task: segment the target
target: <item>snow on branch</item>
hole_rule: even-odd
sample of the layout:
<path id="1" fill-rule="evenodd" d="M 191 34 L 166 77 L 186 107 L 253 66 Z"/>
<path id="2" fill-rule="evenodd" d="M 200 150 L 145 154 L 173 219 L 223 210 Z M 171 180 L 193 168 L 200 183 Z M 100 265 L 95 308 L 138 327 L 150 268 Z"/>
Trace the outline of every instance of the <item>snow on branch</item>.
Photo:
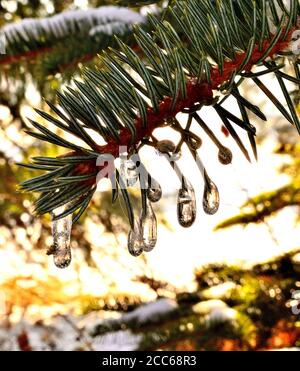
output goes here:
<path id="1" fill-rule="evenodd" d="M 41 42 L 45 44 L 47 40 L 58 40 L 72 35 L 83 34 L 89 34 L 91 36 L 99 32 L 110 35 L 129 28 L 134 24 L 139 24 L 145 22 L 145 16 L 126 8 L 114 6 L 104 6 L 96 9 L 78 10 L 67 11 L 44 19 L 36 19 L 28 18 L 17 23 L 9 24 L 0 29 L 0 33 L 5 36 L 6 43 L 5 47 L 8 48 L 22 42 Z"/>

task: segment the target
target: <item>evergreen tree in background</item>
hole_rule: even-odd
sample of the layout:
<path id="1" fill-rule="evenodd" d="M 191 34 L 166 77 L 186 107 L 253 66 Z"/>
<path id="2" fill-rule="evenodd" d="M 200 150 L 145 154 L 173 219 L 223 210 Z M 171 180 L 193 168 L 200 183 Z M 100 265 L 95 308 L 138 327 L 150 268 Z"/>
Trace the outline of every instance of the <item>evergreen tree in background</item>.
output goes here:
<path id="1" fill-rule="evenodd" d="M 66 88 L 57 93 L 58 104 L 48 101 L 49 109 L 37 110 L 41 118 L 40 123 L 31 119 L 27 132 L 33 137 L 67 149 L 63 155 L 54 157 L 34 157 L 30 165 L 21 165 L 34 170 L 43 170 L 47 173 L 21 183 L 20 190 L 41 193 L 35 208 L 36 214 L 52 213 L 54 243 L 52 251 L 57 266 L 64 267 L 71 262 L 70 233 L 72 224 L 78 220 L 87 208 L 96 190 L 100 170 L 104 171 L 105 165 L 99 165 L 99 156 L 121 157 L 120 170 L 113 166 L 109 174 L 113 187 L 113 203 L 120 195 L 124 200 L 131 229 L 128 240 L 130 254 L 137 256 L 154 248 L 157 238 L 156 218 L 151 204 L 160 200 L 162 193 L 158 181 L 151 177 L 139 157 L 139 150 L 145 146 L 154 147 L 168 160 L 181 181 L 177 204 L 178 220 L 181 226 L 190 227 L 196 219 L 195 191 L 176 162 L 184 144 L 189 149 L 202 175 L 204 187 L 203 210 L 210 215 L 217 213 L 220 200 L 217 186 L 211 179 L 205 166 L 197 153 L 204 139 L 195 134 L 193 127 L 200 126 L 216 147 L 220 164 L 227 165 L 232 162 L 232 152 L 221 143 L 210 124 L 201 113 L 201 109 L 208 106 L 219 115 L 225 133 L 233 138 L 247 160 L 252 161 L 243 140 L 238 134 L 236 128 L 242 128 L 252 147 L 253 157 L 258 158 L 255 140 L 256 130 L 250 119 L 252 114 L 263 121 L 267 120 L 260 107 L 242 96 L 240 85 L 247 79 L 253 80 L 288 122 L 294 125 L 300 132 L 300 123 L 295 106 L 285 82 L 291 82 L 300 87 L 300 63 L 296 46 L 299 27 L 300 8 L 298 0 L 288 2 L 263 0 L 251 1 L 174 0 L 169 2 L 149 1 L 119 1 L 121 8 L 115 6 L 83 11 L 71 11 L 46 19 L 25 21 L 2 28 L 6 42 L 6 54 L 0 58 L 1 78 L 8 81 L 25 81 L 31 75 L 37 85 L 46 78 L 68 78 L 66 71 L 70 66 L 73 72 L 100 52 L 93 66 L 81 69 L 80 76 L 74 78 Z M 140 180 L 142 212 L 136 219 L 128 188 Z M 270 73 L 276 76 L 286 102 L 281 102 L 262 81 L 261 76 Z M 169 126 L 181 136 L 179 143 L 174 143 L 167 139 L 159 142 L 153 133 L 156 128 Z M 228 97 L 234 97 L 240 109 L 240 116 L 235 115 L 223 106 Z M 187 116 L 184 124 L 178 121 L 179 112 Z M 81 145 L 74 142 L 73 138 L 81 139 Z M 98 143 L 99 134 L 105 144 Z M 147 16 L 143 7 L 149 5 Z"/>

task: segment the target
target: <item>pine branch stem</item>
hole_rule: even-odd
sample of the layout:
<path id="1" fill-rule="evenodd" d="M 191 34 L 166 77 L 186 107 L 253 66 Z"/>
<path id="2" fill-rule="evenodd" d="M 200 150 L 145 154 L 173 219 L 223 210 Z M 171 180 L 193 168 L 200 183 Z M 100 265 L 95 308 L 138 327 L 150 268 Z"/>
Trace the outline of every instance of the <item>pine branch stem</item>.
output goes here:
<path id="1" fill-rule="evenodd" d="M 40 56 L 46 53 L 51 53 L 51 52 L 53 48 L 48 47 L 44 47 L 37 50 L 31 50 L 20 54 L 14 55 L 4 56 L 0 57 L 0 65 L 10 65 L 10 64 L 19 62 L 23 60 L 27 60 L 29 59 L 31 60 Z"/>
<path id="2" fill-rule="evenodd" d="M 163 125 L 166 120 L 173 118 L 179 113 L 187 109 L 191 109 L 197 104 L 211 105 L 214 100 L 214 96 L 213 91 L 218 89 L 222 84 L 230 79 L 234 71 L 245 61 L 246 53 L 240 53 L 235 55 L 235 61 L 224 61 L 223 73 L 218 67 L 213 67 L 211 73 L 211 83 L 197 82 L 197 78 L 193 77 L 189 79 L 186 86 L 187 98 L 178 97 L 175 106 L 171 97 L 167 97 L 159 104 L 159 108 L 156 112 L 153 108 L 148 108 L 147 113 L 147 125 L 144 126 L 141 117 L 136 118 L 135 122 L 136 132 L 137 133 L 135 143 L 139 143 L 145 137 L 150 137 L 153 131 L 157 128 Z M 121 128 L 119 135 L 119 142 L 112 138 L 105 146 L 97 146 L 97 150 L 99 154 L 108 153 L 115 157 L 119 157 L 119 146 L 127 146 L 130 152 L 131 146 L 131 132 L 126 128 Z M 272 41 L 263 41 L 262 48 L 257 44 L 254 48 L 252 55 L 248 63 L 244 66 L 243 70 L 248 73 L 269 47 Z M 271 58 L 278 53 L 286 49 L 291 39 L 294 30 L 291 30 L 285 40 L 280 39 L 278 43 L 271 49 L 265 58 L 269 57 Z M 78 173 L 86 173 L 86 171 L 95 171 L 95 167 L 91 165 L 95 160 L 91 160 L 91 163 L 84 163 Z M 71 152 L 67 156 L 73 156 L 75 152 Z M 284 34 L 284 30 L 281 32 Z"/>

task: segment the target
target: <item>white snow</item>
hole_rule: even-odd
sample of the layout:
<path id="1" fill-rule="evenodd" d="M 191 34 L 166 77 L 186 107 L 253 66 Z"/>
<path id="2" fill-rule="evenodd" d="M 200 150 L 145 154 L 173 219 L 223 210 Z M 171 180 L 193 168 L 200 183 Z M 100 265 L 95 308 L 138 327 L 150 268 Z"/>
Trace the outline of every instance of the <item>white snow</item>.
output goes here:
<path id="1" fill-rule="evenodd" d="M 227 307 L 225 308 L 217 308 L 211 311 L 207 317 L 206 317 L 209 324 L 220 323 L 232 322 L 236 320 L 238 315 L 238 313 L 235 309 Z"/>
<path id="2" fill-rule="evenodd" d="M 208 299 L 220 299 L 224 298 L 232 292 L 237 286 L 235 283 L 231 282 L 226 282 L 218 285 L 214 286 L 213 286 L 203 291 L 202 296 Z"/>
<path id="3" fill-rule="evenodd" d="M 217 322 L 232 322 L 237 319 L 238 313 L 235 309 L 230 308 L 224 301 L 220 300 L 212 299 L 214 300 L 209 300 L 201 302 L 193 306 L 193 312 L 201 315 L 205 315 L 208 324 L 211 325 Z"/>
<path id="4" fill-rule="evenodd" d="M 128 330 L 121 330 L 111 331 L 95 337 L 91 337 L 91 332 L 97 325 L 96 315 L 88 315 L 81 317 L 75 317 L 70 315 L 64 316 L 58 315 L 49 322 L 45 323 L 35 324 L 23 320 L 11 327 L 7 328 L 0 326 L 0 350 L 20 350 L 18 342 L 18 337 L 25 332 L 31 349 L 36 351 L 47 350 L 60 350 L 69 351 L 81 349 L 86 350 L 109 351 L 120 350 L 129 351 L 138 349 L 143 336 L 142 334 L 135 334 Z M 112 312 L 110 318 L 103 318 L 100 323 L 109 327 L 112 324 L 126 325 L 129 321 L 137 321 L 140 326 L 145 322 L 170 312 L 177 308 L 177 303 L 169 299 L 160 299 L 155 302 L 151 302 L 143 305 L 131 312 L 118 316 L 118 319 Z"/>
<path id="5" fill-rule="evenodd" d="M 59 315 L 55 317 L 50 321 L 37 324 L 33 324 L 23 320 L 11 327 L 6 327 L 4 322 L 0 328 L 0 351 L 16 351 L 20 350 L 18 339 L 21 334 L 26 334 L 30 348 L 35 351 L 39 351 L 43 350 L 52 351 L 60 350 L 67 351 L 81 350 L 108 351 L 133 351 L 139 349 L 144 335 L 142 331 L 135 333 L 128 329 L 120 328 L 114 331 L 109 331 L 95 337 L 91 336 L 91 330 L 97 326 L 97 317 L 101 316 L 101 312 L 97 312 L 80 317 L 69 315 L 65 316 Z M 118 312 L 110 313 L 110 318 L 102 319 L 102 325 L 118 324 L 126 326 L 127 321 L 136 320 L 140 326 L 145 322 L 170 312 L 177 308 L 177 303 L 169 299 L 160 299 L 155 302 L 150 302 L 139 307 L 130 313 L 124 314 L 117 318 L 113 319 L 111 317 L 115 316 Z M 227 306 L 226 303 L 220 300 L 208 300 L 210 301 L 201 302 L 193 306 L 194 313 L 197 313 L 205 319 L 208 326 L 212 326 L 216 323 L 228 323 L 236 324 L 238 313 L 237 311 Z M 288 349 L 283 349 L 280 351 L 288 350 L 299 351 L 299 348 L 292 348 Z"/>
<path id="6" fill-rule="evenodd" d="M 91 29 L 89 32 L 89 35 L 92 36 L 99 34 L 101 34 L 112 35 L 116 33 L 121 34 L 125 33 L 127 29 L 128 29 L 128 24 L 124 23 L 120 23 L 119 21 L 114 21 L 116 22 L 111 22 L 107 24 L 102 24 L 92 28 Z M 131 24 L 129 25 L 130 27 L 131 25 Z"/>
<path id="7" fill-rule="evenodd" d="M 220 300 L 209 300 L 205 301 L 195 304 L 192 309 L 194 313 L 201 314 L 207 314 L 212 312 L 213 311 L 221 310 L 227 308 L 227 304 L 224 301 Z"/>
<path id="8" fill-rule="evenodd" d="M 171 312 L 175 310 L 178 306 L 177 302 L 170 299 L 164 298 L 162 299 L 158 299 L 157 301 L 148 303 L 140 306 L 134 310 L 119 317 L 120 318 L 109 320 L 101 320 L 97 322 L 94 326 L 101 325 L 115 325 L 113 326 L 135 322 L 141 325 L 145 323 L 145 322 L 154 321 L 158 318 Z"/>
<path id="9" fill-rule="evenodd" d="M 177 302 L 171 299 L 163 298 L 156 301 L 145 304 L 130 312 L 125 314 L 118 319 L 113 321 L 114 324 L 125 324 L 131 322 L 131 321 L 136 322 L 140 325 L 150 321 L 154 321 L 158 318 L 175 310 L 178 306 Z M 116 350 L 130 351 L 138 349 L 139 344 L 142 339 L 142 335 L 137 335 L 128 330 L 121 330 L 119 331 L 109 332 L 103 335 L 95 337 L 92 343 L 93 350 L 106 351 L 118 351 Z M 102 324 L 108 324 L 113 322 L 107 321 L 103 321 Z"/>
<path id="10" fill-rule="evenodd" d="M 135 321 L 141 324 L 150 320 L 154 320 L 159 317 L 167 314 L 175 310 L 178 306 L 176 301 L 170 299 L 164 298 L 165 299 L 160 299 L 154 302 L 151 302 L 141 306 L 129 313 L 122 316 L 120 321 L 123 322 Z"/>
<path id="11" fill-rule="evenodd" d="M 130 330 L 122 330 L 120 331 L 112 332 L 104 334 L 105 335 L 95 337 L 92 343 L 93 350 L 96 351 L 133 351 L 138 349 L 139 344 L 142 339 L 142 336 L 133 334 Z"/>
<path id="12" fill-rule="evenodd" d="M 39 40 L 41 36 L 50 34 L 59 39 L 69 35 L 81 32 L 89 33 L 93 35 L 99 32 L 110 35 L 119 32 L 124 32 L 129 27 L 135 24 L 143 23 L 146 19 L 143 15 L 126 8 L 114 6 L 104 6 L 99 8 L 83 10 L 82 9 L 63 12 L 48 18 L 40 19 L 27 18 L 17 23 L 12 23 L 4 26 L 0 30 L 6 37 L 7 44 L 18 40 L 20 35 L 26 40 Z"/>

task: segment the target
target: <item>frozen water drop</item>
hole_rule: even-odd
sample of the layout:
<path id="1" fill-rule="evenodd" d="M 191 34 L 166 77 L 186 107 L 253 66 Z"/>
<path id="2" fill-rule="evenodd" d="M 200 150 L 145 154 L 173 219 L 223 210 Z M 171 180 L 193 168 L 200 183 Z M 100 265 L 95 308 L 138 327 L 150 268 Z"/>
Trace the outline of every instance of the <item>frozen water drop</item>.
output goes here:
<path id="1" fill-rule="evenodd" d="M 144 249 L 144 244 L 142 239 L 141 232 L 140 224 L 136 222 L 134 228 L 129 232 L 128 239 L 128 250 L 131 255 L 135 257 L 139 256 L 143 253 Z"/>
<path id="2" fill-rule="evenodd" d="M 53 247 L 51 250 L 53 255 L 55 265 L 59 268 L 64 268 L 70 265 L 72 257 L 71 256 L 70 239 L 71 235 L 72 223 L 72 213 L 62 218 L 53 221 L 54 218 L 65 211 L 68 207 L 68 205 L 64 205 L 64 206 L 57 208 L 51 212 L 52 220 L 52 225 Z"/>
<path id="3" fill-rule="evenodd" d="M 53 256 L 54 262 L 54 264 L 59 268 L 65 268 L 69 266 L 72 260 L 71 249 L 66 249 L 66 248 L 64 249 L 58 253 L 54 253 L 54 258 Z"/>
<path id="4" fill-rule="evenodd" d="M 182 183 L 182 188 L 179 190 L 177 202 L 177 214 L 179 223 L 182 227 L 187 228 L 191 227 L 195 221 L 196 217 L 196 201 L 194 189 L 190 183 L 186 180 Z"/>
<path id="5" fill-rule="evenodd" d="M 213 215 L 216 214 L 218 210 L 220 205 L 220 201 L 219 192 L 217 186 L 210 180 L 206 182 L 204 191 L 203 200 L 203 208 L 205 213 L 209 215 Z"/>
<path id="6" fill-rule="evenodd" d="M 149 252 L 153 250 L 157 242 L 157 220 L 151 204 L 149 201 L 147 204 L 147 208 L 143 214 L 143 210 L 141 213 L 140 220 L 141 230 L 141 234 L 144 246 L 144 250 L 145 252 Z"/>
<path id="7" fill-rule="evenodd" d="M 147 190 L 147 194 L 148 200 L 154 203 L 159 201 L 161 199 L 162 195 L 162 189 L 160 185 L 155 179 L 151 178 L 151 184 L 149 184 L 149 186 Z"/>

